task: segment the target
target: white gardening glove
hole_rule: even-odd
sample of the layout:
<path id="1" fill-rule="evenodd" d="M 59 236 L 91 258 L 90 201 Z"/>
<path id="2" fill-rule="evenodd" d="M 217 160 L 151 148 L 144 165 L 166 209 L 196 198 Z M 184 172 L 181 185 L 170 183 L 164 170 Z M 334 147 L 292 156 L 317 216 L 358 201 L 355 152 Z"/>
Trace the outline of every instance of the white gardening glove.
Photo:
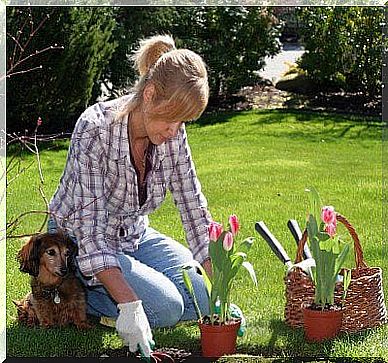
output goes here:
<path id="1" fill-rule="evenodd" d="M 129 349 L 133 353 L 140 349 L 142 356 L 149 358 L 152 352 L 150 344 L 153 344 L 153 339 L 151 329 L 147 318 L 143 308 L 141 299 L 137 301 L 119 304 L 117 306 L 119 310 L 119 315 L 116 321 L 116 329 L 118 333 L 124 341 L 125 345 L 128 345 Z"/>

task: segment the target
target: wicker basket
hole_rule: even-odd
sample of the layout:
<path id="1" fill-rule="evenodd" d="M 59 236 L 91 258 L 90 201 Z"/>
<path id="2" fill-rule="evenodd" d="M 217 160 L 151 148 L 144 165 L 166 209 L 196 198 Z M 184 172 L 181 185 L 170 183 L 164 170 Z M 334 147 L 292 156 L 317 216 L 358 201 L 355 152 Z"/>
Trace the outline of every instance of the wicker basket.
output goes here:
<path id="1" fill-rule="evenodd" d="M 382 282 L 382 272 L 381 268 L 375 267 L 368 267 L 364 261 L 362 248 L 357 234 L 352 226 L 345 217 L 337 213 L 337 221 L 343 223 L 352 237 L 354 242 L 355 257 L 356 267 L 351 270 L 351 280 L 346 297 L 342 326 L 341 331 L 352 332 L 356 332 L 364 329 L 378 326 L 387 323 L 387 311 L 385 306 Z M 300 268 L 292 270 L 285 278 L 286 290 L 286 296 L 285 319 L 287 324 L 292 327 L 303 327 L 302 303 L 314 303 L 314 296 L 315 288 L 310 278 Z M 304 231 L 302 238 L 299 244 L 295 263 L 302 261 L 303 248 L 307 239 L 307 231 Z M 343 290 L 342 283 L 336 283 L 335 302 L 340 303 Z"/>

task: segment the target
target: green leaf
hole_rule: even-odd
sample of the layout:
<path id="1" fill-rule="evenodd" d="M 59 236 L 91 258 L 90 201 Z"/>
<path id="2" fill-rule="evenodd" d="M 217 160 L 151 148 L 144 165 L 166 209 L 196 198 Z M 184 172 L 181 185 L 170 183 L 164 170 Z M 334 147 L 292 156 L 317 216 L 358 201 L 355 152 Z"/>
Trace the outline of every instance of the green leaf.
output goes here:
<path id="1" fill-rule="evenodd" d="M 202 277 L 204 281 L 207 291 L 209 297 L 211 296 L 212 286 L 211 280 L 202 266 L 198 261 L 194 260 L 193 260 L 186 263 L 181 268 L 186 270 L 190 268 L 198 268 L 201 272 Z"/>
<path id="2" fill-rule="evenodd" d="M 333 245 L 332 249 L 333 253 L 338 255 L 339 253 L 340 255 L 340 242 L 338 236 L 337 236 L 331 240 L 333 240 Z"/>
<path id="3" fill-rule="evenodd" d="M 209 244 L 209 254 L 212 260 L 212 262 L 218 269 L 222 270 L 223 266 L 223 261 L 226 255 L 226 252 L 223 247 L 223 243 L 222 242 L 226 233 L 224 230 L 216 242 L 211 241 Z"/>
<path id="4" fill-rule="evenodd" d="M 193 297 L 195 293 L 194 290 L 192 283 L 192 282 L 188 273 L 187 269 L 182 267 L 182 274 L 184 283 L 189 292 Z"/>
<path id="5" fill-rule="evenodd" d="M 254 238 L 252 237 L 250 237 L 246 239 L 236 248 L 237 252 L 239 252 L 248 253 L 253 244 L 254 240 Z"/>
<path id="6" fill-rule="evenodd" d="M 310 242 L 315 238 L 317 238 L 318 232 L 318 228 L 316 220 L 312 214 L 309 214 L 307 225 L 308 237 L 309 235 Z"/>
<path id="7" fill-rule="evenodd" d="M 202 314 L 199 307 L 198 303 L 193 286 L 189 275 L 187 269 L 183 268 L 181 270 L 182 272 L 183 280 L 190 294 L 192 295 L 196 312 L 199 319 L 202 320 Z"/>
<path id="8" fill-rule="evenodd" d="M 343 248 L 336 261 L 335 266 L 335 271 L 334 275 L 335 279 L 336 277 L 343 266 L 343 264 L 349 252 L 350 248 L 349 244 L 347 243 L 346 243 Z"/>
<path id="9" fill-rule="evenodd" d="M 258 285 L 256 275 L 253 266 L 248 261 L 244 261 L 242 264 L 243 267 L 248 271 L 250 276 L 252 280 L 256 287 Z"/>
<path id="10" fill-rule="evenodd" d="M 329 239 L 331 237 L 325 232 L 318 232 L 318 236 L 317 234 L 319 240 L 321 241 L 325 241 Z"/>
<path id="11" fill-rule="evenodd" d="M 346 269 L 343 274 L 343 288 L 342 301 L 342 305 L 344 305 L 348 289 L 351 282 L 351 271 Z"/>
<path id="12" fill-rule="evenodd" d="M 319 194 L 316 189 L 312 186 L 311 186 L 305 190 L 309 193 L 310 205 L 310 212 L 314 217 L 316 221 L 320 220 L 321 209 L 322 203 Z"/>
<path id="13" fill-rule="evenodd" d="M 243 252 L 236 252 L 236 253 L 230 256 L 232 263 L 232 267 L 233 265 L 235 260 L 239 258 L 240 257 L 244 259 L 244 261 L 247 257 L 247 254 Z"/>
<path id="14" fill-rule="evenodd" d="M 231 268 L 228 277 L 231 281 L 233 279 L 239 270 L 243 262 L 247 257 L 248 256 L 244 253 L 242 252 L 238 252 L 231 256 Z"/>
<path id="15" fill-rule="evenodd" d="M 344 273 L 344 278 L 343 282 L 344 288 L 344 292 L 347 291 L 348 288 L 351 282 L 351 271 L 349 270 L 345 270 Z"/>
<path id="16" fill-rule="evenodd" d="M 328 252 L 331 252 L 333 247 L 333 241 L 330 239 L 326 241 L 321 241 L 319 242 L 319 246 L 320 250 Z"/>

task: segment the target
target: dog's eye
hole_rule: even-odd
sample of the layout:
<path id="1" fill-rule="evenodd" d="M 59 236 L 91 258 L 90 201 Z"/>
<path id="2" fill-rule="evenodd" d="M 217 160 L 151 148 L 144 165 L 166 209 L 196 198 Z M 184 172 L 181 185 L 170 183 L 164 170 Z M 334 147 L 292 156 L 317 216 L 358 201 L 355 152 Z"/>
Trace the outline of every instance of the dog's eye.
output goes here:
<path id="1" fill-rule="evenodd" d="M 50 249 L 46 251 L 47 254 L 51 256 L 54 256 L 56 253 L 54 249 Z"/>

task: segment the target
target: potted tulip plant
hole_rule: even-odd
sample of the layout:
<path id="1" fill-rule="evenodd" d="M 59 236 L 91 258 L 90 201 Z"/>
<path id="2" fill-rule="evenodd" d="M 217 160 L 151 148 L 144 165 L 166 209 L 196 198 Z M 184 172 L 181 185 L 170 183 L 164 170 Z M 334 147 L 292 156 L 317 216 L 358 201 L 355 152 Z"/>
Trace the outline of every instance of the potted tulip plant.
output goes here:
<path id="1" fill-rule="evenodd" d="M 337 233 L 337 225 L 336 212 L 332 206 L 327 206 L 321 207 L 322 205 L 318 192 L 313 188 L 306 189 L 310 196 L 311 208 L 308 214 L 307 221 L 307 233 L 312 255 L 315 261 L 315 265 L 312 269 L 312 276 L 315 289 L 314 303 L 303 306 L 303 315 L 305 334 L 307 339 L 311 341 L 320 341 L 332 338 L 337 335 L 341 327 L 345 297 L 350 281 L 350 272 L 344 268 L 342 272 L 343 290 L 342 303 L 336 304 L 334 300 L 336 285 L 345 260 L 349 250 L 349 244 L 342 242 Z"/>
<path id="2" fill-rule="evenodd" d="M 255 285 L 257 285 L 256 275 L 252 266 L 247 260 L 247 255 L 253 243 L 253 238 L 248 238 L 239 244 L 235 243 L 235 239 L 239 229 L 238 217 L 232 214 L 229 218 L 229 225 L 227 230 L 224 230 L 222 225 L 213 221 L 209 227 L 209 235 L 210 239 L 209 250 L 209 255 L 211 259 L 212 269 L 212 276 L 208 276 L 202 267 L 198 263 L 185 265 L 182 270 L 184 281 L 193 298 L 199 320 L 198 322 L 201 334 L 201 339 L 202 353 L 204 357 L 218 357 L 228 354 L 234 354 L 236 347 L 236 338 L 242 323 L 242 314 L 234 304 L 231 304 L 231 292 L 233 288 L 233 282 L 240 268 L 243 267 L 248 271 L 251 278 Z M 196 267 L 200 269 L 206 285 L 209 298 L 209 315 L 203 316 L 199 308 L 187 270 L 192 267 Z"/>

